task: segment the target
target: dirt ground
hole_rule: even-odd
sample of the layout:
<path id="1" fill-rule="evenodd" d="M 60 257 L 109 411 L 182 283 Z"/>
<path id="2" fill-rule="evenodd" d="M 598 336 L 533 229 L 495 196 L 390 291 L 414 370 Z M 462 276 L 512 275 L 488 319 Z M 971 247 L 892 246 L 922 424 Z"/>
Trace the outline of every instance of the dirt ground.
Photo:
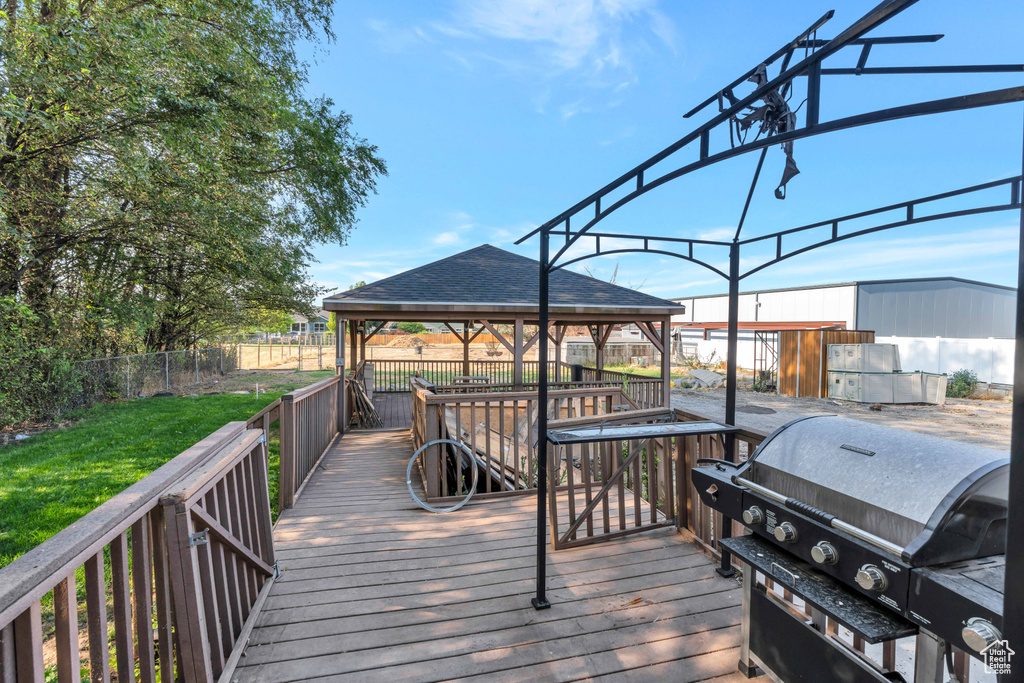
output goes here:
<path id="1" fill-rule="evenodd" d="M 1012 403 L 1008 400 L 947 399 L 945 406 L 925 405 L 883 405 L 880 410 L 872 410 L 868 405 L 828 399 L 797 398 L 740 390 L 737 399 L 737 421 L 739 425 L 768 433 L 796 418 L 809 415 L 839 415 L 1002 450 L 1009 451 Z M 725 412 L 725 389 L 676 389 L 672 395 L 672 406 L 722 420 Z"/>
<path id="2" fill-rule="evenodd" d="M 302 370 L 334 368 L 335 350 L 333 346 L 316 347 L 312 346 L 307 347 L 274 345 L 273 346 L 239 345 L 240 357 L 240 367 L 247 369 L 294 369 L 298 367 L 301 347 Z M 375 346 L 367 346 L 367 359 L 371 361 L 375 359 L 400 360 L 461 360 L 463 356 L 462 345 L 435 345 L 418 349 L 397 347 Z M 480 345 L 472 345 L 470 351 L 470 360 L 511 360 L 512 356 L 503 346 L 493 349 Z M 536 345 L 525 354 L 525 360 L 536 360 L 537 351 Z"/>

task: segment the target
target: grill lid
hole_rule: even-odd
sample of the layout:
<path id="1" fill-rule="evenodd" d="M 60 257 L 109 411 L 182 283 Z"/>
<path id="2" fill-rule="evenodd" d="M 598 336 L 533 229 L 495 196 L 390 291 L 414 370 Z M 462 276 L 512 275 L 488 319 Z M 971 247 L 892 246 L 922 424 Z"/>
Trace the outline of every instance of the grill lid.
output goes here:
<path id="1" fill-rule="evenodd" d="M 784 496 L 810 505 L 905 549 L 903 560 L 915 566 L 1004 553 L 1009 461 L 1004 452 L 836 416 L 800 418 L 779 429 L 753 453 L 739 475 Z"/>

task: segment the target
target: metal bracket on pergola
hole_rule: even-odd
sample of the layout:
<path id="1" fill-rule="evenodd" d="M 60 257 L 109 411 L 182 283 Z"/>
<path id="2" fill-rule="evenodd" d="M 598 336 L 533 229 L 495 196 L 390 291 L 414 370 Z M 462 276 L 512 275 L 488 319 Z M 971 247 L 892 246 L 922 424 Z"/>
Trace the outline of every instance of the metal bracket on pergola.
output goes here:
<path id="1" fill-rule="evenodd" d="M 717 113 L 707 122 L 521 238 L 517 244 L 540 235 L 539 307 L 541 328 L 548 326 L 548 279 L 551 272 L 593 257 L 630 253 L 658 254 L 695 263 L 725 278 L 729 284 L 728 366 L 725 423 L 735 424 L 739 284 L 742 279 L 785 259 L 845 240 L 895 228 L 951 218 L 1010 210 L 1020 210 L 1021 230 L 1024 235 L 1024 206 L 1022 202 L 1022 174 L 741 240 L 743 224 L 769 148 L 779 144 L 786 157 L 776 197 L 785 199 L 785 186 L 797 173 L 794 142 L 808 137 L 900 119 L 1024 101 L 1024 85 L 883 109 L 825 121 L 821 120 L 822 78 L 847 75 L 1024 73 L 1023 64 L 868 67 L 869 55 L 887 45 L 935 43 L 942 35 L 871 37 L 865 35 L 913 4 L 917 0 L 886 0 L 832 39 L 819 39 L 816 32 L 834 15 L 830 10 L 775 53 L 685 114 L 687 118 L 717 103 Z M 602 220 L 640 196 L 700 169 L 758 150 L 759 159 L 732 241 L 601 232 L 594 229 Z M 1011 450 L 1010 525 L 1024 529 L 1024 342 L 1024 306 L 1018 297 L 1015 401 Z M 546 596 L 546 458 L 540 457 L 537 504 L 537 591 L 532 603 L 539 609 L 550 606 Z M 1024 543 L 1010 537 L 1007 544 L 1006 605 L 1024 603 Z M 741 273 L 741 250 L 775 244 L 775 254 L 765 262 Z M 861 48 L 856 67 L 825 67 L 826 60 L 849 46 Z M 1024 611 L 1004 609 L 1005 632 L 1024 634 Z M 547 349 L 541 345 L 539 403 L 547 404 Z M 929 206 L 953 197 L 972 206 L 927 214 Z M 793 111 L 788 105 L 798 79 L 806 79 L 805 101 Z M 728 273 L 714 266 L 703 251 L 729 252 Z M 547 414 L 540 410 L 538 426 L 540 454 L 547 451 Z M 652 177 L 650 170 L 680 156 L 676 168 Z M 723 552 L 720 574 L 731 574 L 729 553 Z M 988 190 L 1003 188 L 1007 194 L 993 204 Z M 734 458 L 734 439 L 726 437 L 726 458 Z M 734 92 L 747 81 L 754 85 L 743 97 Z M 877 216 L 879 224 L 864 228 L 863 222 Z M 729 536 L 731 523 L 726 519 L 723 536 Z M 574 245 L 574 257 L 561 260 Z M 1020 284 L 1024 289 L 1024 250 Z M 603 249 L 608 240 L 614 240 L 614 248 Z M 889 213 L 904 212 L 895 221 Z M 696 142 L 693 152 L 683 149 Z"/>

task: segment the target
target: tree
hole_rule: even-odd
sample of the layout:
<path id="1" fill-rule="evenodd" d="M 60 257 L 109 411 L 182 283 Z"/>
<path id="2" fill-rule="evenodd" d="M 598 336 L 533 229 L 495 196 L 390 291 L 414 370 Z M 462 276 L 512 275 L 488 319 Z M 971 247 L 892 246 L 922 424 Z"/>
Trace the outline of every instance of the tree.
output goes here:
<path id="1" fill-rule="evenodd" d="M 424 333 L 426 330 L 425 326 L 421 323 L 415 322 L 402 322 L 397 324 L 397 328 L 410 334 L 417 334 Z"/>
<path id="2" fill-rule="evenodd" d="M 351 119 L 328 99 L 305 96 L 306 70 L 295 53 L 296 41 L 330 38 L 330 4 L 304 0 L 6 0 L 0 19 L 0 296 L 24 305 L 52 335 L 59 323 L 81 337 L 81 354 L 182 347 L 246 323 L 252 310 L 309 311 L 322 290 L 309 282 L 310 245 L 326 242 L 344 243 L 356 223 L 356 214 L 386 169 L 374 146 L 350 132 Z"/>

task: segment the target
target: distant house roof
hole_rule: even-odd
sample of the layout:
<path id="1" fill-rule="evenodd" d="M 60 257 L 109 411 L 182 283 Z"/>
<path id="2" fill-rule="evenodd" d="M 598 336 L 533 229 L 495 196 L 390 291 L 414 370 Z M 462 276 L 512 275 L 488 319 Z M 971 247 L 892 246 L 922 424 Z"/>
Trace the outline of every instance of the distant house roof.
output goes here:
<path id="1" fill-rule="evenodd" d="M 503 314 L 536 315 L 539 309 L 539 262 L 486 244 L 454 255 L 324 299 L 324 309 L 348 314 L 392 312 L 431 314 L 433 319 L 449 319 L 455 314 L 471 315 L 475 318 L 501 318 Z M 610 316 L 627 319 L 631 316 L 661 316 L 681 313 L 686 309 L 679 304 L 567 270 L 557 270 L 549 275 L 550 310 L 554 314 L 565 316 L 592 316 L 595 322 Z"/>

